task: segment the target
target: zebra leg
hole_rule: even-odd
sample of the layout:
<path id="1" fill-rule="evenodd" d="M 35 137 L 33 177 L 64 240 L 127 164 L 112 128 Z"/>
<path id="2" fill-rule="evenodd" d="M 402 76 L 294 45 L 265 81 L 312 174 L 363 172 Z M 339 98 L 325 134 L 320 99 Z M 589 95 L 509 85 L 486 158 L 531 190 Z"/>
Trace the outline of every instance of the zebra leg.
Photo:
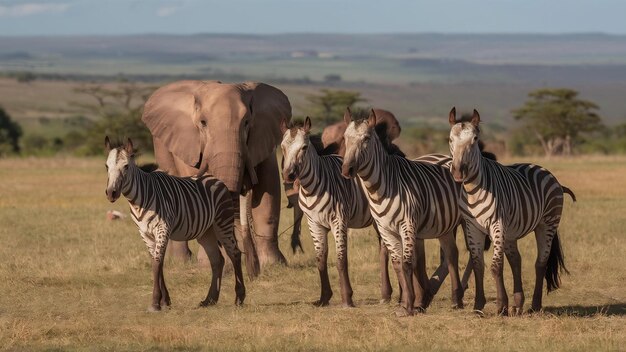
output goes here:
<path id="1" fill-rule="evenodd" d="M 515 239 L 510 241 L 505 241 L 505 246 L 504 248 L 506 256 L 512 271 L 514 286 L 514 305 L 512 308 L 512 315 L 521 315 L 523 311 L 524 297 L 522 282 L 522 259 L 518 249 L 517 242 Z"/>
<path id="2" fill-rule="evenodd" d="M 332 231 L 334 235 L 337 259 L 337 267 L 340 283 L 340 289 L 342 298 L 342 302 L 345 307 L 354 307 L 352 296 L 353 296 L 353 290 L 350 283 L 348 268 L 347 238 L 347 230 L 346 223 L 341 223 L 333 224 Z"/>
<path id="3" fill-rule="evenodd" d="M 429 282 L 432 295 L 436 295 L 441 286 L 445 280 L 449 273 L 448 265 L 446 259 L 445 252 L 442 246 L 440 244 L 440 264 L 431 277 Z M 454 237 L 456 240 L 456 228 L 453 232 Z"/>
<path id="4" fill-rule="evenodd" d="M 214 233 L 217 240 L 223 247 L 233 266 L 235 277 L 235 292 L 236 294 L 235 305 L 242 305 L 246 295 L 242 269 L 242 253 L 237 245 L 237 241 L 234 233 L 233 216 L 229 207 L 227 207 L 216 214 L 216 222 L 212 225 L 211 229 Z M 221 281 L 221 273 L 219 277 Z"/>
<path id="5" fill-rule="evenodd" d="M 199 305 L 203 307 L 216 304 L 218 301 L 221 288 L 222 274 L 225 260 L 219 248 L 219 245 L 213 227 L 202 236 L 197 239 L 198 242 L 202 247 L 206 253 L 210 262 L 212 275 L 210 287 L 205 300 L 201 301 Z"/>
<path id="6" fill-rule="evenodd" d="M 249 190 L 245 196 L 233 195 L 234 199 L 238 199 L 239 207 L 235 204 L 235 217 L 234 221 L 235 231 L 235 235 L 240 243 L 240 247 L 245 256 L 245 264 L 250 282 L 260 275 L 260 265 L 256 249 L 254 242 L 254 238 L 251 229 L 251 219 L 252 221 L 251 208 L 252 194 Z"/>
<path id="7" fill-rule="evenodd" d="M 402 253 L 403 253 L 401 240 L 397 233 L 392 232 L 379 227 L 381 237 L 384 244 L 391 255 L 392 266 L 396 274 L 400 288 L 400 306 L 396 313 L 397 316 L 405 316 L 413 314 L 413 298 L 409 302 L 407 299 L 408 286 L 407 281 L 403 272 L 403 258 Z"/>
<path id="8" fill-rule="evenodd" d="M 161 293 L 161 298 L 160 303 L 161 307 L 170 307 L 171 305 L 171 298 L 170 300 L 169 292 L 166 286 L 163 271 L 163 261 L 162 259 L 162 264 L 160 265 L 159 276 L 159 285 Z M 163 250 L 164 254 L 166 252 L 165 247 Z M 163 245 L 167 247 L 167 242 Z M 164 255 L 163 258 L 164 260 Z"/>
<path id="9" fill-rule="evenodd" d="M 500 221 L 496 221 L 490 228 L 491 237 L 493 238 L 494 246 L 494 251 L 492 259 L 491 268 L 492 275 L 496 283 L 497 295 L 496 301 L 498 314 L 502 316 L 508 316 L 508 298 L 505 287 L 503 275 L 504 257 L 504 230 Z"/>
<path id="10" fill-rule="evenodd" d="M 312 303 L 316 306 L 327 306 L 333 294 L 330 284 L 327 265 L 328 252 L 327 235 L 329 229 L 310 220 L 309 221 L 309 225 L 310 233 L 312 237 L 316 254 L 316 259 L 320 278 L 321 288 L 320 299 Z"/>
<path id="11" fill-rule="evenodd" d="M 486 303 L 486 300 L 484 292 L 484 252 L 485 234 L 473 225 L 467 224 L 466 228 L 467 232 L 468 245 L 475 276 L 475 300 L 473 310 L 477 313 L 481 315 Z"/>
<path id="12" fill-rule="evenodd" d="M 388 264 L 389 260 L 389 253 L 386 246 L 382 240 L 380 233 L 377 226 L 374 221 L 374 228 L 377 234 L 379 243 L 379 257 L 380 271 L 381 293 L 381 303 L 389 303 L 391 299 L 392 289 L 390 281 Z"/>
<path id="13" fill-rule="evenodd" d="M 471 274 L 473 270 L 473 262 L 470 254 L 467 265 L 463 274 L 461 281 L 461 286 L 464 291 L 468 289 L 469 285 L 469 281 Z M 465 221 L 461 221 L 463 233 L 465 244 L 466 242 L 466 247 L 469 252 L 469 247 L 467 235 L 468 229 L 467 231 L 467 226 Z"/>
<path id="14" fill-rule="evenodd" d="M 289 203 L 293 208 L 294 215 L 293 224 L 293 229 L 291 237 L 291 247 L 294 255 L 296 254 L 299 247 L 301 253 L 304 253 L 301 241 L 301 224 L 304 213 L 300 207 L 298 200 L 299 194 L 297 193 L 288 197 Z"/>
<path id="15" fill-rule="evenodd" d="M 424 312 L 431 302 L 433 297 L 430 289 L 428 277 L 426 271 L 425 248 L 423 239 L 416 239 L 414 248 L 413 257 L 411 262 L 412 268 L 412 285 L 415 293 L 413 307 L 417 307 L 420 312 Z"/>
<path id="16" fill-rule="evenodd" d="M 161 310 L 161 302 L 165 302 L 161 287 L 163 280 L 163 263 L 169 237 L 166 229 L 162 225 L 157 231 L 154 237 L 155 241 L 154 241 L 152 265 L 153 283 L 153 288 L 152 303 L 148 310 L 151 312 L 157 312 Z M 167 297 L 168 301 L 169 297 Z"/>
<path id="17" fill-rule="evenodd" d="M 544 223 L 540 224 L 535 230 L 537 249 L 537 257 L 535 265 L 536 277 L 535 287 L 532 301 L 531 312 L 539 312 L 542 308 L 543 282 L 548 270 L 549 259 L 554 256 L 556 261 L 555 265 L 558 265 L 558 261 L 556 257 L 561 257 L 560 248 L 560 243 L 552 243 L 558 240 L 556 235 L 559 218 L 555 224 L 548 225 Z M 548 292 L 549 292 L 556 287 L 553 287 L 554 283 L 548 282 Z M 557 246 L 553 249 L 553 245 Z"/>
<path id="18" fill-rule="evenodd" d="M 402 259 L 401 266 L 405 284 L 403 288 L 404 298 L 403 304 L 406 314 L 410 316 L 414 314 L 415 294 L 413 279 L 413 275 L 415 271 L 415 246 L 417 245 L 413 229 L 408 227 L 401 228 L 402 252 Z M 427 277 L 426 275 L 419 275 L 421 274 L 418 269 L 418 280 L 425 284 L 422 288 L 426 287 Z M 425 271 L 425 264 L 424 266 L 424 273 Z"/>
<path id="19" fill-rule="evenodd" d="M 450 274 L 452 293 L 452 305 L 454 309 L 458 309 L 463 308 L 463 298 L 464 294 L 459 277 L 458 266 L 458 250 L 453 232 L 450 232 L 439 238 L 440 243 L 440 247 L 444 250 L 445 256 L 447 260 L 448 270 Z"/>

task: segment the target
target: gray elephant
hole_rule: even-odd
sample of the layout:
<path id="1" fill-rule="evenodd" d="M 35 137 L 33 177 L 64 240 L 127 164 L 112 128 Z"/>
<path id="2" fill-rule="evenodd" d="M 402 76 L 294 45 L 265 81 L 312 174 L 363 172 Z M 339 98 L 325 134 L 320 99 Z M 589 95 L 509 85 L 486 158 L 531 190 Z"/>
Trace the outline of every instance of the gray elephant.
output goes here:
<path id="1" fill-rule="evenodd" d="M 239 246 L 245 254 L 248 274 L 251 278 L 258 275 L 261 266 L 276 262 L 286 262 L 278 246 L 278 227 L 280 215 L 280 180 L 275 151 L 281 140 L 280 126 L 281 120 L 289 121 L 291 117 L 291 108 L 288 98 L 278 89 L 267 84 L 250 82 L 235 84 L 228 84 L 217 81 L 193 81 L 189 80 L 171 83 L 155 91 L 145 104 L 142 120 L 150 130 L 153 136 L 156 161 L 161 169 L 175 176 L 191 176 L 197 174 L 199 169 L 207 168 L 207 172 L 222 180 L 231 192 L 239 220 L 235 223 Z M 174 242 L 170 247 L 175 257 L 188 259 L 191 254 L 186 242 Z M 205 259 L 207 255 L 200 250 L 199 260 Z M 254 230 L 251 236 L 250 224 Z"/>

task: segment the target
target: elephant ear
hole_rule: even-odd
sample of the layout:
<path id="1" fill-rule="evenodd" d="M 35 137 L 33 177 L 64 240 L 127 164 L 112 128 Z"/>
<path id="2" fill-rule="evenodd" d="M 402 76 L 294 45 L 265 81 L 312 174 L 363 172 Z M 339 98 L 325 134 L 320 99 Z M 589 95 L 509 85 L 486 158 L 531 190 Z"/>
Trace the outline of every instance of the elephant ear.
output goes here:
<path id="1" fill-rule="evenodd" d="M 283 92 L 272 86 L 262 83 L 250 82 L 246 82 L 241 85 L 250 94 L 249 105 L 251 116 L 247 143 L 248 147 L 248 157 L 253 166 L 256 166 L 275 152 L 275 147 L 280 144 L 282 139 L 281 126 L 281 121 L 285 121 L 288 123 L 291 119 L 291 106 L 287 97 Z"/>
<path id="2" fill-rule="evenodd" d="M 160 140 L 170 152 L 190 166 L 198 168 L 202 159 L 202 153 L 206 143 L 198 125 L 199 121 L 199 107 L 196 98 L 209 83 L 198 81 L 179 81 L 165 86 L 155 91 L 145 104 L 142 119 L 154 137 Z"/>

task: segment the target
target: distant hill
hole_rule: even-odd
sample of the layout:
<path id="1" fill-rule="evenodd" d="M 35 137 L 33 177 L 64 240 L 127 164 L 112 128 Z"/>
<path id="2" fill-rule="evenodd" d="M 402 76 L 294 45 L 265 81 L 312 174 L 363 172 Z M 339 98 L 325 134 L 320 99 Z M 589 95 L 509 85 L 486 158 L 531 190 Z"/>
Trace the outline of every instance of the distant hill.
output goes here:
<path id="1" fill-rule="evenodd" d="M 623 122 L 626 111 L 623 101 L 626 94 L 626 35 L 584 34 L 553 35 L 501 34 L 380 34 L 373 35 L 333 34 L 230 35 L 222 34 L 171 35 L 102 36 L 0 37 L 0 75 L 10 76 L 21 71 L 34 72 L 40 79 L 57 80 L 116 80 L 120 78 L 157 83 L 179 79 L 219 79 L 227 81 L 260 80 L 276 84 L 289 90 L 296 114 L 305 114 L 308 108 L 304 95 L 322 88 L 348 89 L 361 91 L 371 104 L 391 109 L 407 122 L 417 123 L 429 118 L 439 119 L 454 104 L 466 109 L 480 107 L 493 122 L 503 126 L 511 122 L 511 110 L 521 105 L 529 91 L 540 87 L 561 86 L 579 90 L 582 96 L 597 102 L 601 108 L 600 114 L 610 123 Z"/>
<path id="2" fill-rule="evenodd" d="M 124 36 L 0 37 L 0 59 L 16 54 L 20 57 L 24 54 L 40 57 L 58 56 L 87 57 L 171 57 L 192 58 L 212 57 L 221 58 L 248 56 L 279 57 L 288 58 L 293 51 L 313 51 L 343 56 L 398 58 L 418 58 L 463 60 L 474 63 L 493 64 L 626 64 L 626 36 L 598 34 L 537 35 L 521 34 L 383 34 L 368 35 L 360 34 L 306 34 L 250 35 L 198 34 L 194 35 L 132 35 Z"/>

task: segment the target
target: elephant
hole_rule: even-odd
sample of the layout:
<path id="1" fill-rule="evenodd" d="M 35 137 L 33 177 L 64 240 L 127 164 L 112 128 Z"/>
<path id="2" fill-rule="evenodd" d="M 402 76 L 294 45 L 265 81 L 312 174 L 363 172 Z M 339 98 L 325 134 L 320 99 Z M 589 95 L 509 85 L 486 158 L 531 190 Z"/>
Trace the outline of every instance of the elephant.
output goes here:
<path id="1" fill-rule="evenodd" d="M 298 192 L 299 188 L 297 182 L 293 183 L 284 182 L 285 192 L 288 199 L 288 208 L 293 208 L 294 212 L 294 220 L 291 238 L 291 244 L 292 250 L 295 254 L 298 248 L 303 252 L 300 238 L 301 234 L 301 222 L 303 217 L 303 213 L 298 204 Z M 333 154 L 337 154 L 341 156 L 345 155 L 345 145 L 343 136 L 347 126 L 342 120 L 334 124 L 326 126 L 323 131 L 321 137 L 321 143 L 325 151 L 332 150 Z M 386 134 L 391 142 L 400 136 L 401 128 L 399 123 L 394 114 L 387 110 L 374 108 L 377 118 L 377 125 L 386 127 Z"/>
<path id="2" fill-rule="evenodd" d="M 280 216 L 280 179 L 275 149 L 281 140 L 280 122 L 291 120 L 291 105 L 286 95 L 275 87 L 258 82 L 228 83 L 212 81 L 184 80 L 171 83 L 157 89 L 145 103 L 142 119 L 152 134 L 156 161 L 161 170 L 176 176 L 194 176 L 202 169 L 223 181 L 231 193 L 236 214 L 235 228 L 239 246 L 245 254 L 247 271 L 250 278 L 257 276 L 261 268 L 271 263 L 286 263 L 285 259 L 278 246 L 278 228 Z M 186 260 L 192 257 L 186 242 L 174 242 L 171 247 L 173 257 Z M 206 254 L 201 249 L 198 255 L 199 261 L 206 261 Z"/>

